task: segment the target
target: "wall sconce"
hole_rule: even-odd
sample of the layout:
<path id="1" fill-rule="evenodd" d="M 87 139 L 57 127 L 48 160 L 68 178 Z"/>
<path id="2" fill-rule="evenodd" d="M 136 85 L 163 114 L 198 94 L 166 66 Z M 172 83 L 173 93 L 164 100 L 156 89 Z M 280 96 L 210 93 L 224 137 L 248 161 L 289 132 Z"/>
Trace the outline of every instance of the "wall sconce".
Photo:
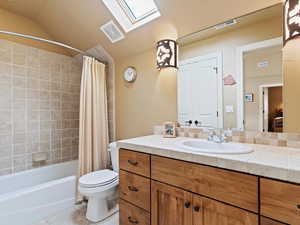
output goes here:
<path id="1" fill-rule="evenodd" d="M 157 42 L 157 68 L 159 69 L 171 67 L 177 68 L 178 62 L 178 46 L 176 41 L 167 39 L 165 40 L 161 40 Z"/>
<path id="2" fill-rule="evenodd" d="M 290 40 L 295 38 L 298 36 L 300 36 L 300 0 L 286 0 L 284 7 L 284 45 Z"/>

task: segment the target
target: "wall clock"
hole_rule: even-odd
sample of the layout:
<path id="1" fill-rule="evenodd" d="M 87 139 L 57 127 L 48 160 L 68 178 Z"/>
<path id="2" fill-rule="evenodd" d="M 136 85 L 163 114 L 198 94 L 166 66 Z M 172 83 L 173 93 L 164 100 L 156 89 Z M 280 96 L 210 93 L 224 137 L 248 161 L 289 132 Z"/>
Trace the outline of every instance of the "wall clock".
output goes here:
<path id="1" fill-rule="evenodd" d="M 129 83 L 133 83 L 136 80 L 137 76 L 137 72 L 135 68 L 133 67 L 129 67 L 125 69 L 123 77 L 125 81 Z"/>

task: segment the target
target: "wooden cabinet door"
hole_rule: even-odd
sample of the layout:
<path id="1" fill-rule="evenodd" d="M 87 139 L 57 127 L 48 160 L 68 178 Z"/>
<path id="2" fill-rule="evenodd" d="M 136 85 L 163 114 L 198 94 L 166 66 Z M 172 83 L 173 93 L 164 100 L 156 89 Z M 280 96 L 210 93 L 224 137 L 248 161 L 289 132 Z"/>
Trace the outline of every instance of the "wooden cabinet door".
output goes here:
<path id="1" fill-rule="evenodd" d="M 258 177 L 240 173 L 196 164 L 192 163 L 155 156 L 151 156 L 151 178 L 164 183 L 167 183 L 180 188 L 224 202 L 228 203 L 235 206 L 249 210 L 258 213 Z"/>
<path id="2" fill-rule="evenodd" d="M 151 202 L 152 200 L 151 209 L 151 225 L 192 225 L 192 194 L 183 190 L 176 188 L 155 181 L 151 181 Z"/>
<path id="3" fill-rule="evenodd" d="M 300 225 L 300 185 L 298 185 L 277 181 L 269 179 L 261 178 L 260 182 L 261 200 L 261 214 L 266 217 L 289 224 L 294 225 Z"/>
<path id="4" fill-rule="evenodd" d="M 213 200 L 195 195 L 193 195 L 193 225 L 258 225 L 259 223 L 258 215 L 249 212 L 242 209 L 238 208 Z M 199 206 L 199 211 L 198 209 Z"/>
<path id="5" fill-rule="evenodd" d="M 275 221 L 265 217 L 261 217 L 261 221 L 260 225 L 285 225 L 285 224 Z"/>

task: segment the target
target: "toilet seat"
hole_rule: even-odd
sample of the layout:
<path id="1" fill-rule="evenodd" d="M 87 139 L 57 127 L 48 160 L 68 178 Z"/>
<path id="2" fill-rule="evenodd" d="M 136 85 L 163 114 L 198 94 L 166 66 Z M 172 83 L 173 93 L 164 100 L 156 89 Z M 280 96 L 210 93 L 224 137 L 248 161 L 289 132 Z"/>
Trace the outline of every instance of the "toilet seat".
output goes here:
<path id="1" fill-rule="evenodd" d="M 107 185 L 95 187 L 85 187 L 80 185 L 78 186 L 78 190 L 86 195 L 100 196 L 99 195 L 99 193 L 104 193 L 105 191 L 112 190 L 119 185 L 119 179 L 117 179 L 117 180 Z"/>
<path id="2" fill-rule="evenodd" d="M 110 184 L 115 183 L 117 180 L 118 182 L 118 173 L 115 172 L 111 170 L 106 169 L 104 170 L 96 171 L 85 175 L 80 178 L 79 180 L 79 184 L 81 187 L 88 188 L 93 188 L 106 186 L 110 186 Z"/>

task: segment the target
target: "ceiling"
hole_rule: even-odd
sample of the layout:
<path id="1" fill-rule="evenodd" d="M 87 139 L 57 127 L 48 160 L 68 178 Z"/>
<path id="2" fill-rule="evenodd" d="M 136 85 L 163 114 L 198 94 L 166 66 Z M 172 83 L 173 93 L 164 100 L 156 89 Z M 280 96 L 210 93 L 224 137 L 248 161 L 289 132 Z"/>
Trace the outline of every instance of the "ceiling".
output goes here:
<path id="1" fill-rule="evenodd" d="M 210 27 L 206 29 L 201 30 L 183 37 L 178 38 L 178 43 L 181 45 L 191 44 L 192 43 L 200 40 L 207 39 L 214 36 L 224 33 L 232 31 L 248 25 L 257 23 L 261 21 L 264 21 L 272 19 L 279 19 L 279 18 L 283 19 L 283 13 L 282 6 L 279 4 L 247 15 L 235 19 L 237 23 L 227 27 L 225 27 L 221 29 L 216 29 L 215 26 Z"/>
<path id="2" fill-rule="evenodd" d="M 175 38 L 185 36 L 196 31 L 260 9 L 282 2 L 281 0 L 220 0 L 216 1 L 206 0 L 155 0 L 161 12 L 162 16 L 154 21 L 126 34 L 126 38 L 119 42 L 112 44 L 100 30 L 100 26 L 110 20 L 114 19 L 110 12 L 100 0 L 0 0 L 0 7 L 31 19 L 38 23 L 56 40 L 80 49 L 86 50 L 100 44 L 115 58 L 120 58 L 140 53 L 153 47 L 156 41 L 162 38 Z"/>

